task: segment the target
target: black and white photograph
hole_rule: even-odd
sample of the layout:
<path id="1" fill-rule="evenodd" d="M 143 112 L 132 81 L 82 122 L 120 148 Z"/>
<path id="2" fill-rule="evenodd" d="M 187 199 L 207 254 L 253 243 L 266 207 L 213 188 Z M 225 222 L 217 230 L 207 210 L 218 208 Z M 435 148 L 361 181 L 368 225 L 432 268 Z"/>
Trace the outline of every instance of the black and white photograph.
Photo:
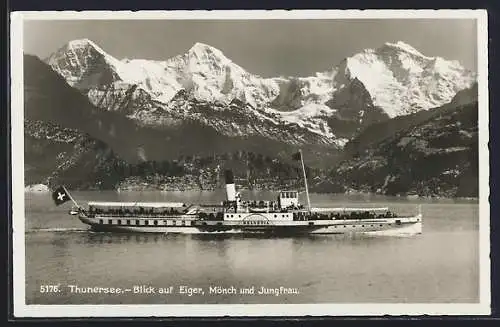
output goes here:
<path id="1" fill-rule="evenodd" d="M 162 317 L 225 316 L 469 315 L 490 314 L 487 15 L 484 10 L 311 10 L 284 11 L 44 12 L 12 13 L 11 55 L 12 61 L 12 149 L 14 314 L 18 317 L 158 316 Z"/>

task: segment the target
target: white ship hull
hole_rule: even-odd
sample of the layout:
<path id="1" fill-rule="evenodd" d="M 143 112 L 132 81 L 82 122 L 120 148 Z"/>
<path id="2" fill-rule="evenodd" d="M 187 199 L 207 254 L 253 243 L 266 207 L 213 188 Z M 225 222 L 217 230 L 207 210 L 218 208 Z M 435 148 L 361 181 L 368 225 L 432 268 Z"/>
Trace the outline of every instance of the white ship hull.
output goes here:
<path id="1" fill-rule="evenodd" d="M 249 234 L 257 233 L 266 234 L 336 234 L 359 233 L 383 233 L 406 234 L 422 234 L 422 214 L 411 217 L 403 217 L 368 219 L 303 220 L 294 221 L 282 220 L 211 221 L 203 221 L 188 215 L 172 218 L 116 217 L 102 216 L 90 217 L 79 215 L 80 220 L 95 230 L 100 231 L 139 233 L 165 233 L 198 234 L 212 233 L 217 234 L 226 233 L 230 234 L 234 233 Z"/>

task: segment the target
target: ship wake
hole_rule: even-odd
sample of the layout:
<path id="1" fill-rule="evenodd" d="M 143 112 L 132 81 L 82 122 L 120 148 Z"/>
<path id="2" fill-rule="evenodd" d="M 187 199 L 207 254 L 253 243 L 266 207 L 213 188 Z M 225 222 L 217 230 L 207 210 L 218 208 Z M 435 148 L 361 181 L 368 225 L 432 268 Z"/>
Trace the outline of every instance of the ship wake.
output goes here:
<path id="1" fill-rule="evenodd" d="M 417 223 L 409 226 L 403 227 L 401 228 L 384 230 L 376 231 L 364 232 L 365 235 L 370 236 L 378 237 L 379 236 L 404 237 L 412 237 L 419 234 L 422 234 L 422 223 Z"/>
<path id="2" fill-rule="evenodd" d="M 28 234 L 31 233 L 81 233 L 88 232 L 91 230 L 87 228 L 35 228 L 33 229 L 29 229 L 24 232 Z"/>

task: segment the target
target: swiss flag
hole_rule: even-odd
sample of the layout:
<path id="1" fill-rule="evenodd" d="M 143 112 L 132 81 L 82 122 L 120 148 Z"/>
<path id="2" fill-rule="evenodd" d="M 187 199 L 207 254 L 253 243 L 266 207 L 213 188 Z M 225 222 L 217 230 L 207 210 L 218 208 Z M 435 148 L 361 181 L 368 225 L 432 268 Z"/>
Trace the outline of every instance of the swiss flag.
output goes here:
<path id="1" fill-rule="evenodd" d="M 70 196 L 68 194 L 66 190 L 63 186 L 59 186 L 52 194 L 52 197 L 54 201 L 57 206 L 66 202 L 70 200 Z"/>

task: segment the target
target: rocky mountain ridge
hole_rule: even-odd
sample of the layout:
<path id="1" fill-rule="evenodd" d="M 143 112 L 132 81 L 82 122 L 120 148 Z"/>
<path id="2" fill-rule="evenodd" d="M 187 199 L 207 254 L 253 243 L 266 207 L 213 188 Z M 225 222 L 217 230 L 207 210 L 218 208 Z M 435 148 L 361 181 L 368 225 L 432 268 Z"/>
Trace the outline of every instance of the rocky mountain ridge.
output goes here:
<path id="1" fill-rule="evenodd" d="M 52 186 L 64 184 L 71 188 L 94 189 L 113 189 L 119 179 L 116 168 L 122 166 L 126 163 L 116 156 L 110 147 L 103 142 L 95 139 L 89 135 L 74 129 L 64 128 L 56 124 L 40 121 L 25 120 L 24 124 L 25 156 L 25 181 L 26 185 L 42 184 Z"/>
<path id="2" fill-rule="evenodd" d="M 210 156 L 181 156 L 174 160 L 155 161 L 151 160 L 131 164 L 117 156 L 107 144 L 75 129 L 65 128 L 56 124 L 40 121 L 25 120 L 24 125 L 25 151 L 25 185 L 47 185 L 50 189 L 62 184 L 72 189 L 93 190 L 111 189 L 130 190 L 183 190 L 198 189 L 209 190 L 223 186 L 223 169 L 232 169 L 238 178 L 240 187 L 256 189 L 277 189 L 287 186 L 296 186 L 300 183 L 299 170 L 296 166 L 262 154 L 245 151 L 228 152 Z"/>
<path id="3" fill-rule="evenodd" d="M 94 105 L 104 110 L 118 112 L 147 126 L 168 126 L 189 118 L 216 129 L 218 133 L 232 137 L 261 136 L 296 145 L 307 144 L 326 144 L 340 149 L 362 127 L 374 122 L 417 111 L 439 106 L 450 101 L 459 90 L 469 87 L 475 80 L 475 74 L 464 69 L 458 62 L 448 61 L 438 57 L 426 57 L 410 46 L 402 42 L 385 44 L 377 49 L 369 49 L 348 58 L 330 69 L 308 77 L 287 77 L 263 78 L 248 72 L 228 58 L 219 50 L 206 44 L 196 43 L 185 53 L 163 61 L 132 59 L 117 60 L 89 39 L 71 41 L 49 57 L 46 62 L 72 86 L 87 96 Z M 236 115 L 242 118 L 237 122 L 230 120 Z"/>
<path id="4" fill-rule="evenodd" d="M 427 196 L 477 196 L 478 163 L 477 128 L 478 92 L 474 74 L 463 69 L 458 63 L 425 56 L 404 43 L 388 43 L 377 49 L 365 51 L 347 58 L 335 67 L 310 77 L 289 77 L 263 78 L 249 73 L 224 56 L 221 51 L 204 44 L 196 44 L 185 54 L 163 61 L 115 59 L 89 39 L 71 42 L 46 60 L 51 66 L 32 56 L 25 56 L 25 167 L 27 184 L 62 183 L 81 189 L 164 189 L 210 189 L 220 186 L 220 170 L 225 166 L 235 169 L 237 177 L 253 188 L 301 187 L 300 174 L 290 156 L 300 147 L 304 152 L 312 192 L 342 192 L 359 191 L 394 195 L 417 194 Z"/>
<path id="5" fill-rule="evenodd" d="M 76 129 L 108 144 L 118 156 L 130 163 L 148 160 L 162 161 L 176 159 L 180 156 L 193 155 L 205 156 L 241 150 L 251 151 L 283 159 L 287 159 L 297 148 L 292 145 L 258 135 L 241 137 L 230 137 L 219 133 L 215 128 L 203 124 L 199 121 L 191 118 L 180 119 L 160 128 L 141 124 L 139 120 L 130 119 L 116 111 L 105 111 L 93 105 L 84 94 L 67 84 L 65 80 L 37 57 L 24 55 L 24 115 L 26 119 L 53 123 L 65 128 Z M 201 115 L 206 110 L 225 125 L 232 120 L 236 121 L 245 117 L 245 113 L 238 114 L 242 109 L 226 112 L 213 111 L 204 107 L 208 104 L 196 103 Z M 329 165 L 330 158 L 336 153 L 326 156 L 322 155 L 328 145 L 310 145 L 307 149 L 309 163 Z M 300 133 L 294 134 L 292 128 L 287 137 L 300 139 Z M 276 126 L 270 126 L 270 130 L 277 130 Z M 229 114 L 233 116 L 222 117 Z"/>
<path id="6" fill-rule="evenodd" d="M 331 173 L 328 179 L 331 183 L 330 187 L 344 192 L 352 190 L 391 195 L 409 195 L 459 197 L 478 197 L 478 165 L 479 161 L 478 138 L 478 113 L 477 84 L 470 89 L 462 91 L 448 104 L 424 113 L 419 113 L 382 123 L 378 126 L 374 125 L 369 128 L 350 144 L 346 146 L 345 158 Z"/>

